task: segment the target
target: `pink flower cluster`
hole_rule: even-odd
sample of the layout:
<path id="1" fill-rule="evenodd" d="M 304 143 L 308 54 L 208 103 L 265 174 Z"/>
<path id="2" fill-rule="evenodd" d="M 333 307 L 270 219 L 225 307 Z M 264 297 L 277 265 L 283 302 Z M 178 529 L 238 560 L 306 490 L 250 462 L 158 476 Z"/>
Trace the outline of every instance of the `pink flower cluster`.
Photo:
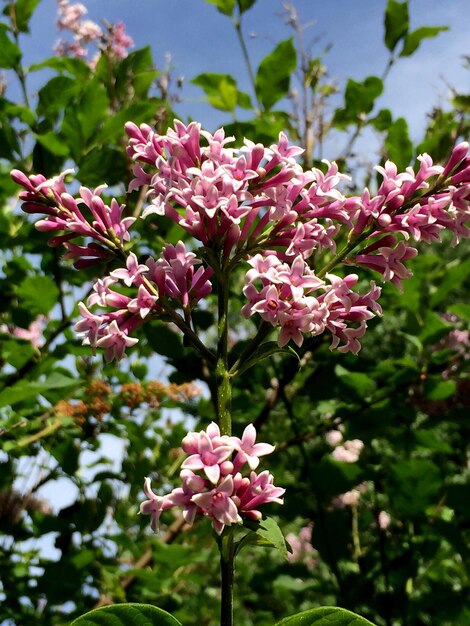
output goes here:
<path id="1" fill-rule="evenodd" d="M 114 24 L 106 24 L 106 32 L 96 23 L 91 20 L 83 18 L 88 12 L 85 6 L 80 3 L 69 4 L 69 0 L 58 0 L 58 15 L 57 25 L 60 31 L 69 31 L 74 38 L 71 42 L 61 39 L 56 43 L 55 52 L 61 56 L 70 56 L 81 59 L 86 59 L 89 54 L 89 46 L 92 45 L 100 51 L 90 61 L 91 67 L 95 66 L 102 50 L 107 50 L 112 58 L 123 59 L 128 55 L 128 49 L 133 46 L 133 41 L 125 31 L 125 25 L 121 22 Z"/>
<path id="2" fill-rule="evenodd" d="M 211 268 L 194 267 L 200 263 L 193 253 L 187 252 L 184 243 L 180 241 L 176 246 L 168 244 L 164 247 L 161 258 L 157 260 L 149 257 L 144 264 L 140 264 L 135 254 L 131 252 L 127 259 L 126 267 L 116 269 L 107 277 L 97 280 L 87 301 L 87 306 L 80 302 L 79 307 L 82 318 L 75 326 L 76 331 L 82 334 L 84 344 L 105 349 L 105 359 L 109 361 L 122 358 L 126 348 L 136 344 L 138 340 L 128 335 L 137 328 L 150 313 L 161 314 L 169 308 L 174 310 L 181 308 L 187 314 L 199 301 L 210 293 L 212 286 L 209 280 L 212 274 Z M 116 290 L 120 283 L 137 290 L 135 298 Z M 95 305 L 109 310 L 100 313 L 91 311 L 87 308 Z"/>
<path id="3" fill-rule="evenodd" d="M 112 257 L 127 262 L 95 287 L 102 292 L 119 280 L 138 293 L 109 294 L 93 303 L 120 309 L 97 316 L 82 305 L 84 320 L 78 324 L 90 344 L 107 349 L 107 358 L 122 357 L 126 346 L 136 342 L 128 334 L 151 312 L 163 312 L 165 299 L 187 312 L 210 292 L 213 274 L 220 277 L 244 262 L 248 263 L 243 292 L 248 301 L 241 311 L 246 318 L 256 315 L 279 330 L 278 342 L 282 347 L 292 340 L 300 347 L 305 337 L 328 332 L 332 335 L 331 348 L 357 353 L 369 319 L 381 313 L 379 287 L 372 281 L 368 292 L 358 293 L 359 276 L 353 273 L 339 276 L 331 272 L 340 264 L 354 265 L 378 272 L 383 281 L 391 281 L 400 289 L 402 280 L 411 274 L 405 263 L 418 253 L 410 241 L 437 241 L 444 228 L 454 233 L 454 242 L 470 235 L 470 160 L 466 141 L 455 147 L 446 166 L 435 166 L 428 154 L 420 155 L 417 173 L 410 167 L 402 174 L 391 161 L 377 168 L 383 180 L 374 196 L 366 188 L 360 196 L 345 197 L 338 187 L 345 178 L 334 163 L 325 163 L 325 171 L 315 168 L 305 172 L 296 159 L 303 150 L 290 145 L 282 132 L 277 143 L 268 148 L 246 140 L 240 149 L 227 147 L 232 140 L 221 129 L 212 134 L 202 130 L 198 124 L 175 121 L 174 128 L 160 136 L 150 126 L 127 123 L 128 154 L 135 162 L 130 191 L 146 186 L 149 203 L 141 215 L 146 220 L 154 214 L 165 215 L 203 245 L 204 264 L 181 244 L 166 247 L 160 260 L 149 259 L 143 266 L 124 248 L 134 217 L 123 217 L 123 208 L 113 199 L 108 207 L 101 198 L 103 186 L 93 191 L 82 188 L 78 200 L 66 192 L 62 176 L 50 180 L 13 171 L 12 178 L 26 189 L 20 194 L 25 212 L 46 214 L 36 225 L 41 230 L 62 232 L 49 240 L 53 246 L 63 242 L 78 269 Z M 335 251 L 338 238 L 343 242 L 340 252 Z M 92 239 L 82 244 L 74 239 L 78 237 Z"/>
<path id="4" fill-rule="evenodd" d="M 36 222 L 36 228 L 43 232 L 63 232 L 54 236 L 47 242 L 54 247 L 63 244 L 67 250 L 66 258 L 74 259 L 77 270 L 94 265 L 113 256 L 113 251 L 122 250 L 124 243 L 130 240 L 129 229 L 136 219 L 132 217 L 123 217 L 124 206 L 113 199 L 108 207 L 100 197 L 107 185 L 103 185 L 92 191 L 84 187 L 80 188 L 78 199 L 69 194 L 64 183 L 65 176 L 74 170 L 67 170 L 60 175 L 48 180 L 42 175 L 27 176 L 19 170 L 12 170 L 11 175 L 13 180 L 25 189 L 18 195 L 23 202 L 22 209 L 28 214 L 44 214 L 46 217 Z M 91 239 L 85 246 L 73 242 L 74 239 L 83 237 Z M 85 213 L 81 208 L 86 208 Z"/>
<path id="5" fill-rule="evenodd" d="M 288 554 L 288 558 L 291 563 L 303 563 L 309 570 L 313 570 L 317 566 L 318 562 L 315 556 L 317 554 L 312 545 L 312 539 L 313 523 L 309 523 L 308 525 L 301 528 L 298 534 L 290 533 L 286 534 L 286 540 L 292 550 Z"/>
<path id="6" fill-rule="evenodd" d="M 263 320 L 281 328 L 278 343 L 282 347 L 292 340 L 299 346 L 303 344 L 304 335 L 309 334 L 316 337 L 327 329 L 333 334 L 332 348 L 338 347 L 340 351 L 357 353 L 361 347 L 358 339 L 365 333 L 367 320 L 382 312 L 377 300 L 382 292 L 372 281 L 371 291 L 361 296 L 350 289 L 358 282 L 358 275 L 351 274 L 343 278 L 330 274 L 326 275 L 328 283 L 318 278 L 300 254 L 290 263 L 282 263 L 274 253 L 264 256 L 257 254 L 248 262 L 253 268 L 246 273 L 244 292 L 248 302 L 242 309 L 242 313 L 246 318 L 257 312 Z M 261 283 L 261 290 L 256 289 L 255 282 Z M 348 322 L 354 322 L 354 326 L 348 326 Z"/>
<path id="7" fill-rule="evenodd" d="M 263 517 L 258 507 L 270 502 L 283 503 L 282 496 L 286 490 L 274 486 L 272 475 L 266 470 L 258 474 L 254 470 L 259 466 L 259 457 L 269 454 L 274 450 L 274 446 L 263 443 L 256 443 L 256 431 L 253 425 L 247 425 L 241 438 L 220 435 L 219 427 L 212 422 L 205 431 L 188 433 L 182 443 L 183 450 L 189 455 L 183 462 L 181 474 L 182 486 L 175 489 L 169 494 L 162 496 L 157 495 L 152 491 L 150 478 L 145 479 L 144 491 L 148 499 L 141 504 L 140 513 L 151 515 L 151 526 L 154 531 L 158 530 L 160 516 L 162 512 L 174 506 L 182 506 L 184 519 L 188 524 L 192 524 L 197 514 L 210 518 L 216 533 L 220 536 L 225 526 L 242 523 L 244 518 L 257 521 Z"/>

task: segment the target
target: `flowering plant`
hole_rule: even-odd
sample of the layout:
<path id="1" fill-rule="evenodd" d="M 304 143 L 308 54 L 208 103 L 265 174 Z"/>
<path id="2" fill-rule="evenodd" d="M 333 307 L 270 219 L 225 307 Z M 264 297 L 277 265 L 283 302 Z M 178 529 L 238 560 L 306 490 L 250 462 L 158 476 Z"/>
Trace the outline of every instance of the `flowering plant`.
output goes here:
<path id="1" fill-rule="evenodd" d="M 274 451 L 272 445 L 256 443 L 256 429 L 248 424 L 240 440 L 232 434 L 231 388 L 234 378 L 277 350 L 296 354 L 289 342 L 302 346 L 306 336 L 331 335 L 330 349 L 357 354 L 369 320 L 383 312 L 378 302 L 381 292 L 373 280 L 364 292 L 358 274 L 348 272 L 351 266 L 378 273 L 381 280 L 402 287 L 402 281 L 412 274 L 405 263 L 417 255 L 416 243 L 439 241 L 444 230 L 452 231 L 454 244 L 469 236 L 470 160 L 466 141 L 456 146 L 444 167 L 435 165 L 427 153 L 418 157 L 419 166 L 400 173 L 392 162 L 376 168 L 383 180 L 374 195 L 366 188 L 360 195 L 346 196 L 340 186 L 346 178 L 334 163 L 325 163 L 324 169 L 303 170 L 297 159 L 302 150 L 292 145 L 282 132 L 277 143 L 268 147 L 245 140 L 243 148 L 233 149 L 222 128 L 212 135 L 193 122 L 188 126 L 177 120 L 164 136 L 145 124 L 126 123 L 128 138 L 127 153 L 135 163 L 129 191 L 144 190 L 148 203 L 141 216 L 144 221 L 163 216 L 174 222 L 187 242 L 196 244 L 193 252 L 182 239 L 175 245 L 166 243 L 158 255 L 137 256 L 132 250 L 135 217 L 125 217 L 125 207 L 113 199 L 107 204 L 103 199 L 104 185 L 94 190 L 81 188 L 76 198 L 66 190 L 66 172 L 52 179 L 13 170 L 12 178 L 25 189 L 20 195 L 24 212 L 45 216 L 36 225 L 39 230 L 51 233 L 50 246 L 64 245 L 77 270 L 106 262 L 117 266 L 106 276 L 97 280 L 86 303 L 80 305 L 81 320 L 75 325 L 85 344 L 105 351 L 105 360 L 119 359 L 137 344 L 136 330 L 153 317 L 174 324 L 211 369 L 216 392 L 216 421 L 199 433 L 188 433 L 181 445 L 188 456 L 182 463 L 181 486 L 164 496 L 153 493 L 149 478 L 145 478 L 146 499 L 140 511 L 151 516 L 152 529 L 157 530 L 160 513 L 174 506 L 183 506 L 185 522 L 192 525 L 197 515 L 209 517 L 219 540 L 222 582 L 221 625 L 232 625 L 233 564 L 236 552 L 255 535 L 286 551 L 276 526 L 263 522 L 258 506 L 269 502 L 282 503 L 283 488 L 275 487 L 269 470 L 256 474 L 259 458 Z M 260 317 L 258 327 L 240 355 L 229 350 L 229 296 L 233 277 L 241 266 L 245 269 L 243 293 L 247 301 L 239 311 L 244 318 Z M 192 317 L 211 292 L 216 294 L 218 310 L 217 339 L 213 344 L 198 333 Z M 236 542 L 234 530 L 244 522 L 248 534 Z M 328 614 L 329 608 L 310 613 L 312 619 Z M 277 330 L 277 345 L 266 340 Z"/>

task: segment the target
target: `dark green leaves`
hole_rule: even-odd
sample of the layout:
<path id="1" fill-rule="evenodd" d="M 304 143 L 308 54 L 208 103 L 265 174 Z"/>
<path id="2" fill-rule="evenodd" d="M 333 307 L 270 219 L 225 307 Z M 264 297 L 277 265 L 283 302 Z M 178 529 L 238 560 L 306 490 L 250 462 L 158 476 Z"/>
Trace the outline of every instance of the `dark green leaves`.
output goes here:
<path id="1" fill-rule="evenodd" d="M 72 622 L 71 626 L 176 626 L 181 626 L 180 622 L 165 611 L 151 605 L 145 604 L 131 603 L 105 607 L 92 611 Z"/>
<path id="2" fill-rule="evenodd" d="M 0 23 L 0 67 L 6 69 L 13 69 L 17 67 L 21 58 L 21 52 L 17 45 L 12 41 L 8 35 L 9 31 L 5 23 Z"/>
<path id="3" fill-rule="evenodd" d="M 297 62 L 296 51 L 291 37 L 290 39 L 280 42 L 272 52 L 262 60 L 258 68 L 255 80 L 256 92 L 259 100 L 265 109 L 270 109 L 274 104 L 287 95 L 290 84 L 290 77 L 296 68 Z"/>
<path id="4" fill-rule="evenodd" d="M 279 622 L 276 626 L 367 626 L 374 626 L 371 622 L 360 616 L 347 610 L 335 607 L 320 607 L 291 616 Z"/>
<path id="5" fill-rule="evenodd" d="M 427 507 L 431 505 L 437 505 L 442 485 L 442 481 L 439 470 L 435 463 L 427 459 L 404 459 L 395 464 L 391 468 L 392 472 L 391 477 L 394 496 L 394 505 L 400 513 L 411 517 L 422 514 Z"/>
<path id="6" fill-rule="evenodd" d="M 400 2 L 396 0 L 389 0 L 387 5 L 384 22 L 385 28 L 385 43 L 388 49 L 393 52 L 398 42 L 406 36 L 409 26 L 409 22 L 408 1 Z"/>

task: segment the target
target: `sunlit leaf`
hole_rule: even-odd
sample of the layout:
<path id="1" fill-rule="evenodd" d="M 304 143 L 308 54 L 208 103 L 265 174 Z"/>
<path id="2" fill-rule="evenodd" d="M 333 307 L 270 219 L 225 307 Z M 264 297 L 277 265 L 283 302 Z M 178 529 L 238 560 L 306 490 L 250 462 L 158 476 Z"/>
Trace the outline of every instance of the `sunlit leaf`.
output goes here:
<path id="1" fill-rule="evenodd" d="M 371 622 L 360 616 L 345 609 L 334 607 L 322 607 L 302 612 L 284 619 L 275 626 L 366 626 L 374 626 Z"/>
<path id="2" fill-rule="evenodd" d="M 127 604 L 121 604 L 104 607 L 94 610 L 73 621 L 70 626 L 173 626 L 181 626 L 180 622 L 168 613 L 156 607 L 146 604 L 131 603 Z"/>

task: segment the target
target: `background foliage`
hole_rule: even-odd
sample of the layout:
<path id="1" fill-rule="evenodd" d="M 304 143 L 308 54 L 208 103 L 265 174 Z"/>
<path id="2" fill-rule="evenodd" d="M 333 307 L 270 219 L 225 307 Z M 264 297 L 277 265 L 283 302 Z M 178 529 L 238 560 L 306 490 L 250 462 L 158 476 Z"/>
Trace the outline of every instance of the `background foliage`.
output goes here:
<path id="1" fill-rule="evenodd" d="M 173 120 L 172 97 L 164 87 L 165 70 L 155 69 L 150 48 L 137 49 L 120 61 L 103 52 L 94 70 L 80 59 L 54 56 L 31 68 L 23 68 L 18 36 L 28 32 L 29 21 L 40 0 L 6 1 L 0 24 L 0 65 L 8 74 L 0 99 L 0 433 L 0 617 L 3 625 L 63 624 L 95 606 L 120 601 L 155 603 L 185 624 L 214 624 L 217 612 L 218 563 L 208 524 L 200 523 L 189 533 L 180 518 L 164 517 L 165 529 L 158 537 L 151 534 L 144 519 L 137 517 L 144 475 L 165 491 L 178 476 L 181 438 L 189 427 L 207 425 L 214 415 L 210 380 L 200 357 L 185 352 L 179 336 L 163 323 L 146 327 L 138 349 L 119 367 L 104 364 L 76 339 L 71 326 L 97 268 L 76 272 L 15 207 L 16 188 L 8 174 L 13 167 L 50 176 L 74 166 L 79 183 L 92 187 L 105 181 L 124 197 L 132 168 L 124 153 L 123 123 L 128 121 L 153 123 L 162 133 Z M 332 603 L 360 613 L 380 626 L 452 625 L 470 623 L 469 582 L 470 475 L 468 458 L 470 389 L 468 357 L 470 263 L 466 246 L 423 247 L 403 294 L 387 284 L 382 299 L 384 318 L 372 322 L 359 357 L 331 352 L 322 338 L 311 339 L 300 350 L 302 369 L 288 355 L 264 362 L 241 378 L 234 397 L 234 421 L 238 432 L 251 420 L 261 432 L 261 439 L 278 445 L 269 469 L 287 491 L 285 505 L 276 511 L 295 551 L 288 561 L 256 546 L 237 562 L 237 625 L 270 626 L 290 613 Z M 381 159 L 391 158 L 404 169 L 422 150 L 444 160 L 457 139 L 469 137 L 470 94 L 456 93 L 448 109 L 431 110 L 426 131 L 417 146 L 410 141 L 407 120 L 375 105 L 391 67 L 443 30 L 425 25 L 409 32 L 408 3 L 389 0 L 384 18 L 384 43 L 391 56 L 382 76 L 369 76 L 337 85 L 328 77 L 325 55 L 316 57 L 303 47 L 295 7 L 287 6 L 293 37 L 277 43 L 256 68 L 246 55 L 252 93 L 241 92 L 232 75 L 204 72 L 193 80 L 213 107 L 233 114 L 227 133 L 272 144 L 281 129 L 306 148 L 305 163 L 319 165 L 326 136 L 331 132 L 345 133 L 347 149 L 336 157 L 361 183 L 376 184 L 354 147 L 364 129 L 373 128 L 382 138 Z M 157 218 L 140 226 L 140 251 L 153 250 L 182 237 L 175 227 Z M 245 52 L 242 22 L 255 0 L 210 0 L 232 22 Z M 356 462 L 347 462 L 340 452 L 345 440 L 364 442 Z M 210 305 L 196 319 L 201 333 L 210 333 L 215 314 Z M 28 92 L 28 75 L 39 71 L 44 78 L 35 98 Z M 126 199 L 129 213 L 139 215 L 144 199 L 132 193 Z M 247 329 L 234 318 L 232 340 L 242 345 Z M 22 87 L 21 98 L 10 97 L 8 81 L 14 74 Z M 241 308 L 241 282 L 232 287 L 232 311 Z M 339 89 L 344 102 L 330 114 L 329 101 Z"/>

